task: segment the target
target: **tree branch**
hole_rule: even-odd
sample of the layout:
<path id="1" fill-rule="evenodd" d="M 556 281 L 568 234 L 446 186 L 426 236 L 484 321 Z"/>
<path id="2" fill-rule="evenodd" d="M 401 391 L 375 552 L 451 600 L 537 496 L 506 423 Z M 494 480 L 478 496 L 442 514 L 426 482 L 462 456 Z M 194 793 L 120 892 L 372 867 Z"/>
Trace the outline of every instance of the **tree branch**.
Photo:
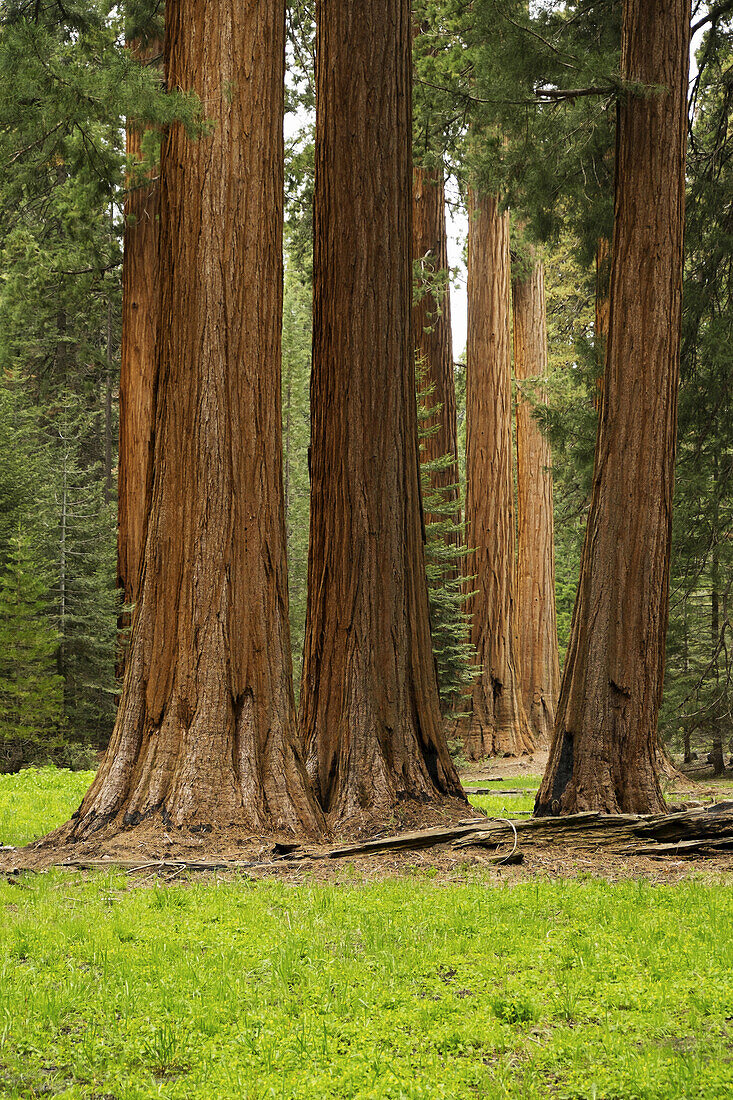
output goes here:
<path id="1" fill-rule="evenodd" d="M 84 269 L 72 270 L 66 270 L 56 269 L 52 274 L 71 276 L 75 276 L 85 274 L 102 274 L 115 269 L 121 266 L 123 261 L 120 259 L 103 267 L 89 267 Z"/>
<path id="2" fill-rule="evenodd" d="M 570 100 L 583 97 L 604 96 L 616 94 L 617 88 L 613 86 L 591 86 L 586 88 L 572 89 L 539 88 L 534 91 L 537 98 L 551 100 Z M 733 6 L 733 0 L 731 2 Z"/>
<path id="3" fill-rule="evenodd" d="M 717 22 L 721 18 L 733 10 L 733 0 L 721 0 L 721 2 L 710 9 L 706 15 L 691 26 L 691 35 L 693 35 L 708 23 L 712 24 Z"/>
<path id="4" fill-rule="evenodd" d="M 690 34 L 696 34 L 701 31 L 703 26 L 708 23 L 715 23 L 725 15 L 733 10 L 733 0 L 721 0 L 721 3 L 717 4 L 705 15 L 695 23 L 691 25 Z"/>
<path id="5" fill-rule="evenodd" d="M 503 13 L 503 18 L 518 30 L 528 34 L 538 40 L 558 57 L 560 64 L 567 68 L 573 69 L 577 71 L 578 67 L 563 59 L 562 51 L 532 28 L 528 26 L 525 26 Z M 574 57 L 571 53 L 569 56 Z"/>

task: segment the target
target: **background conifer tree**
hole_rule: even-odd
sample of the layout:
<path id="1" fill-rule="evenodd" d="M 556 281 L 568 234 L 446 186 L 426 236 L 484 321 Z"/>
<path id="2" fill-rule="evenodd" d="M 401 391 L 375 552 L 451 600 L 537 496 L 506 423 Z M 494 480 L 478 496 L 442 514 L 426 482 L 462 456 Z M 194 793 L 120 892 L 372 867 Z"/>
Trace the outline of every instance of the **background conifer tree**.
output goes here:
<path id="1" fill-rule="evenodd" d="M 60 640 L 49 613 L 49 588 L 41 556 L 28 535 L 19 524 L 10 542 L 7 563 L 0 577 L 0 771 L 11 771 L 32 760 L 46 758 L 62 744 L 62 679 L 55 669 Z"/>

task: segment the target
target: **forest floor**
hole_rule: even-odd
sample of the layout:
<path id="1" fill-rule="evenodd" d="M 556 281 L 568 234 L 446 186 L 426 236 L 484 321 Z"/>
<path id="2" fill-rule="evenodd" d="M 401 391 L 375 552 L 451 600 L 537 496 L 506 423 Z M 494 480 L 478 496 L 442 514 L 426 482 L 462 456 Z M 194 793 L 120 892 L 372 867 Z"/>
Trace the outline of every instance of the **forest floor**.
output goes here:
<path id="1" fill-rule="evenodd" d="M 159 875 L 165 881 L 174 882 L 194 871 L 205 880 L 243 873 L 253 879 L 280 879 L 290 884 L 309 883 L 371 882 L 425 872 L 445 883 L 464 881 L 467 875 L 481 874 L 487 882 L 501 883 L 595 875 L 611 881 L 642 877 L 654 882 L 673 882 L 701 874 L 714 876 L 733 873 L 733 850 L 705 854 L 673 853 L 642 855 L 635 851 L 609 851 L 606 844 L 576 846 L 553 839 L 524 846 L 518 838 L 499 847 L 455 847 L 449 842 L 422 848 L 361 853 L 331 859 L 327 845 L 308 845 L 291 854 L 282 852 L 274 842 L 229 831 L 213 834 L 188 833 L 155 825 L 138 827 L 128 833 L 56 847 L 31 843 L 50 829 L 64 822 L 77 806 L 94 773 L 30 768 L 16 776 L 0 776 L 0 872 L 41 871 L 55 865 L 89 871 L 115 866 L 144 877 Z M 461 777 L 472 804 L 458 813 L 452 804 L 443 815 L 434 808 L 422 827 L 452 827 L 483 818 L 517 822 L 529 819 L 547 754 L 531 757 L 498 759 L 462 766 Z M 665 791 L 669 805 L 680 810 L 733 799 L 733 772 L 716 780 L 699 769 L 699 781 L 681 777 Z M 415 813 L 397 814 L 375 835 L 380 838 L 403 834 L 415 829 Z M 497 864 L 497 857 L 509 854 L 512 847 L 521 847 L 522 864 Z M 28 808 L 34 792 L 35 814 Z"/>
<path id="2" fill-rule="evenodd" d="M 717 1100 L 733 1093 L 733 889 L 718 860 L 685 862 L 684 868 L 597 867 L 577 858 L 529 854 L 524 868 L 482 865 L 481 849 L 450 861 L 436 849 L 372 860 L 337 860 L 324 882 L 316 863 L 225 874 L 107 868 L 95 872 L 49 867 L 36 873 L 10 873 L 15 849 L 0 880 L 0 1096 L 13 1100 L 53 1096 L 68 1100 L 469 1100 L 540 1100 Z M 57 826 L 76 807 L 92 775 L 46 768 L 0 777 L 0 842 L 19 846 Z M 479 796 L 508 810 L 531 806 L 535 772 L 502 772 L 501 793 Z M 489 785 L 499 772 L 468 770 L 467 786 Z"/>

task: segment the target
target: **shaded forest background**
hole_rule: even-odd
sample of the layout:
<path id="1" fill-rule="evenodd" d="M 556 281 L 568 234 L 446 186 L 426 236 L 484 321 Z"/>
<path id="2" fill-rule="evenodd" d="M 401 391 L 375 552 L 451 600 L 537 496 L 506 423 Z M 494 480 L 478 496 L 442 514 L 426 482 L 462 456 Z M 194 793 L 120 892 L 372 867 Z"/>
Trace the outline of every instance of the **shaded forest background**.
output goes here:
<path id="1" fill-rule="evenodd" d="M 155 56 L 142 66 L 124 42 L 159 32 L 160 10 L 131 6 L 124 21 L 116 8 L 86 0 L 60 3 L 4 4 L 0 31 L 0 770 L 45 758 L 85 766 L 110 737 L 116 706 L 124 613 L 117 581 L 117 446 L 125 195 L 156 171 L 160 129 L 174 118 L 205 134 L 207 121 L 194 97 L 163 91 Z M 554 480 L 556 600 L 561 659 L 568 639 L 590 493 L 603 348 L 598 335 L 598 239 L 610 236 L 618 29 L 606 6 L 579 0 L 526 17 L 523 6 L 478 2 L 471 8 L 453 0 L 421 0 L 416 20 L 414 157 L 428 167 L 441 166 L 465 201 L 469 180 L 480 179 L 489 193 L 500 193 L 511 208 L 513 275 L 526 271 L 530 250 L 539 249 L 546 265 L 549 376 L 520 386 L 552 442 Z M 722 10 L 696 37 L 696 75 L 691 88 L 684 313 L 667 673 L 659 728 L 670 752 L 713 754 L 718 767 L 733 747 L 733 638 L 731 600 L 733 577 L 733 168 L 733 31 Z M 288 11 L 288 140 L 286 144 L 286 267 L 283 330 L 283 437 L 294 677 L 297 691 L 304 637 L 308 553 L 313 145 L 313 12 L 296 0 Z M 445 705 L 469 676 L 475 657 L 460 635 L 461 597 L 445 587 L 444 522 L 427 531 L 433 625 Z M 465 367 L 455 363 L 459 466 L 465 453 Z M 125 122 L 131 118 L 146 127 L 141 158 L 133 163 L 126 153 Z M 416 263 L 415 296 L 448 288 L 448 272 L 429 275 Z M 565 86 L 563 69 L 572 71 L 573 88 L 596 88 L 595 95 L 547 94 Z"/>

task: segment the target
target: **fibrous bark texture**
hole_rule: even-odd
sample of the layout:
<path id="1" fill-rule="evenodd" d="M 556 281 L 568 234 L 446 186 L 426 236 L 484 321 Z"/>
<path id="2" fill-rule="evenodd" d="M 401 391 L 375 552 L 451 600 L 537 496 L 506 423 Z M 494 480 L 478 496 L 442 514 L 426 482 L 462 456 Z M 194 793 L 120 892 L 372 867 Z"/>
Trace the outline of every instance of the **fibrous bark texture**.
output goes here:
<path id="1" fill-rule="evenodd" d="M 542 381 L 547 374 L 547 340 L 545 302 L 544 267 L 541 261 L 535 261 L 528 278 L 513 282 L 514 359 L 515 377 L 520 384 L 516 412 L 517 472 L 517 620 L 518 652 L 524 705 L 537 746 L 548 747 L 551 740 L 560 681 L 556 623 L 554 549 L 552 457 L 549 441 L 541 431 L 533 414 L 533 403 L 548 401 Z M 532 401 L 522 394 L 521 382 L 528 379 L 538 380 L 531 390 Z"/>
<path id="2" fill-rule="evenodd" d="M 621 74 L 625 81 L 653 86 L 651 94 L 624 96 L 619 105 L 615 215 L 611 270 L 610 313 L 603 405 L 596 455 L 593 489 L 579 584 L 549 765 L 535 803 L 538 814 L 586 810 L 653 812 L 665 807 L 656 773 L 657 723 L 664 668 L 679 364 L 690 16 L 689 0 L 624 0 Z"/>
<path id="3" fill-rule="evenodd" d="M 506 754 L 521 754 L 533 750 L 534 741 L 523 705 L 515 649 L 515 544 L 511 434 L 509 214 L 500 212 L 496 198 L 469 192 L 468 319 L 466 392 L 467 447 L 466 452 L 466 505 L 467 545 L 475 551 L 469 556 L 467 568 L 476 578 L 468 583 L 475 591 L 468 608 L 471 615 L 472 640 L 481 669 L 472 692 L 472 716 L 461 725 L 466 753 L 470 759 Z"/>
<path id="4" fill-rule="evenodd" d="M 433 801 L 462 792 L 442 732 L 430 633 L 420 503 L 411 310 L 411 29 L 409 0 L 320 0 L 317 11 L 318 41 L 314 264 L 314 328 L 312 390 L 311 510 L 306 629 L 300 715 L 312 773 L 322 805 L 335 821 L 346 823 L 390 813 L 399 800 Z"/>
<path id="5" fill-rule="evenodd" d="M 297 747 L 289 642 L 280 420 L 280 354 L 282 298 L 282 249 L 284 10 L 280 2 L 234 8 L 223 0 L 167 0 L 166 66 L 169 86 L 196 90 L 212 125 L 210 134 L 193 141 L 179 124 L 171 127 L 163 147 L 161 168 L 159 281 L 161 293 L 152 492 L 139 595 L 118 718 L 106 758 L 78 813 L 76 835 L 108 820 L 124 827 L 158 811 L 165 822 L 185 826 L 232 826 L 258 831 L 314 832 L 320 818 Z"/>
<path id="6" fill-rule="evenodd" d="M 126 606 L 136 603 L 144 542 L 152 463 L 155 352 L 160 301 L 158 284 L 159 192 L 156 179 L 143 184 L 131 181 L 125 205 L 123 272 L 122 329 L 119 404 L 118 537 L 118 583 Z M 143 45 L 131 42 L 130 48 L 143 64 L 162 55 L 163 44 L 157 39 Z M 127 155 L 141 160 L 143 133 L 135 125 L 127 124 Z M 130 614 L 124 613 L 120 626 L 129 627 Z"/>
<path id="7" fill-rule="evenodd" d="M 423 386 L 429 390 L 428 406 L 435 411 L 425 422 L 428 433 L 422 442 L 422 457 L 428 463 L 451 455 L 451 465 L 430 471 L 431 488 L 442 492 L 445 500 L 456 501 L 456 522 L 458 522 L 458 470 L 456 409 L 449 287 L 446 281 L 443 293 L 429 291 L 420 295 L 413 308 L 413 330 L 416 358 L 423 372 Z M 423 278 L 428 281 L 449 270 L 447 247 L 444 180 L 442 168 L 427 168 L 416 166 L 413 171 L 413 260 L 419 264 Z M 426 510 L 425 522 L 445 520 L 445 516 L 433 516 Z M 458 535 L 452 532 L 448 537 L 453 544 L 458 542 Z"/>

